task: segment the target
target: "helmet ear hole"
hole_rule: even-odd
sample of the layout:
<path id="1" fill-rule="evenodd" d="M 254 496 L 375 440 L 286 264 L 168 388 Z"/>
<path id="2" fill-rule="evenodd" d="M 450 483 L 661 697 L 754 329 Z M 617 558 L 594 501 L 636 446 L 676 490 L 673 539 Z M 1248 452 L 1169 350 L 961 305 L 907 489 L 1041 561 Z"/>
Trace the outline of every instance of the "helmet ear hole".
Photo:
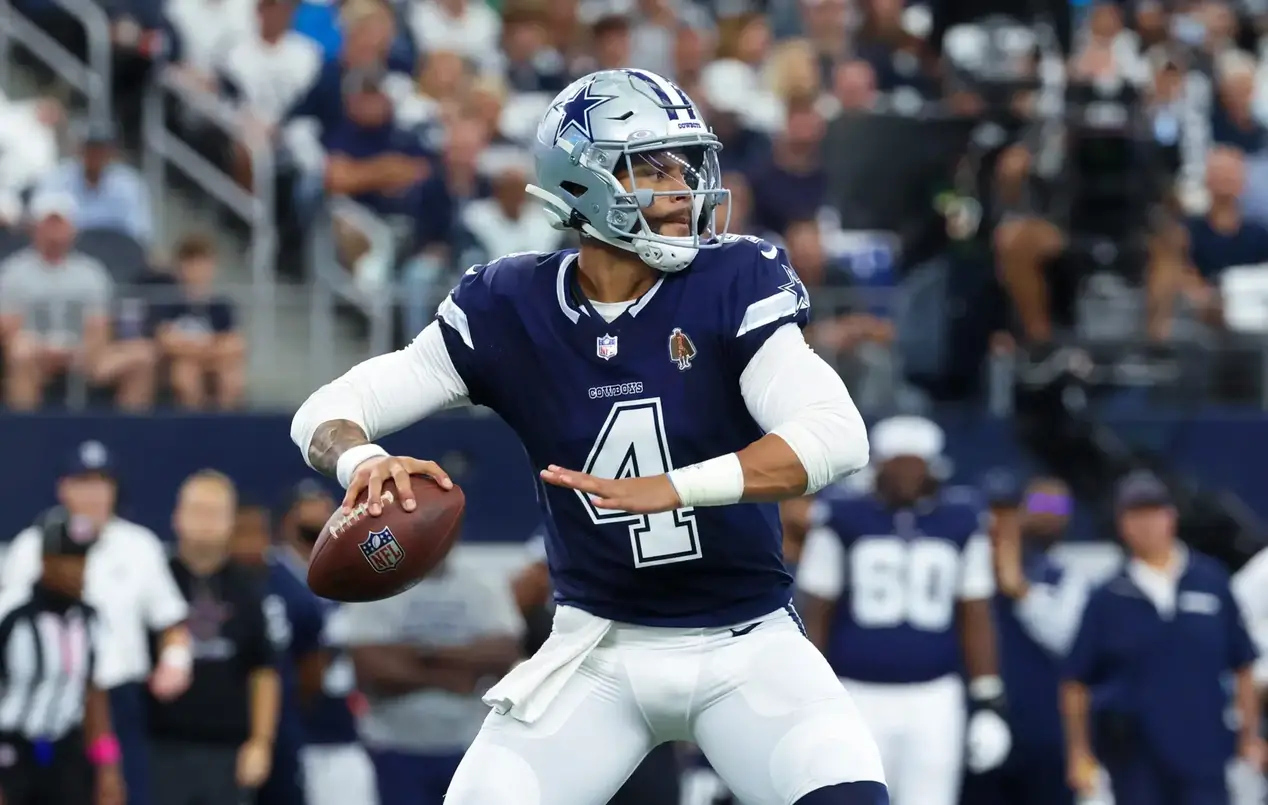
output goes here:
<path id="1" fill-rule="evenodd" d="M 575 182 L 569 181 L 564 181 L 559 184 L 561 189 L 573 196 L 579 198 L 588 192 L 588 188 Z"/>

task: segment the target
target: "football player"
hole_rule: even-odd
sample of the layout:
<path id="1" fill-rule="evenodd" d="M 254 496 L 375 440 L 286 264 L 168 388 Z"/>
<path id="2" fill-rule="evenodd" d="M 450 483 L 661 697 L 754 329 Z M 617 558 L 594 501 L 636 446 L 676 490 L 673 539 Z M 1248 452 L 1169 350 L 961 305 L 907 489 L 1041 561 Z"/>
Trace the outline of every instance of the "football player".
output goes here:
<path id="1" fill-rule="evenodd" d="M 267 514 L 261 510 L 245 507 L 239 511 L 239 522 L 234 541 L 234 559 L 261 572 L 267 593 L 262 605 L 270 637 L 280 656 L 279 666 L 283 681 L 283 698 L 271 776 L 256 798 L 258 805 L 322 805 L 352 802 L 374 805 L 378 802 L 373 766 L 359 741 L 349 702 L 356 680 L 348 655 L 324 644 L 325 620 L 335 605 L 315 596 L 306 585 L 308 556 L 335 504 L 329 493 L 311 478 L 290 489 L 280 522 L 279 545 L 271 547 Z"/>
<path id="2" fill-rule="evenodd" d="M 280 522 L 280 546 L 273 556 L 274 574 L 288 576 L 294 589 L 308 593 L 306 603 L 296 594 L 286 601 L 290 611 L 310 613 L 304 622 L 311 625 L 315 614 L 316 635 L 310 634 L 308 653 L 300 655 L 298 691 L 305 744 L 300 753 L 307 805 L 335 805 L 354 802 L 360 805 L 377 805 L 379 800 L 373 764 L 360 741 L 350 702 L 356 693 L 356 681 L 352 660 L 346 651 L 331 645 L 326 638 L 328 623 L 339 605 L 313 595 L 306 587 L 307 569 L 311 552 L 336 503 L 324 488 L 310 479 L 297 485 L 291 493 L 289 504 Z"/>
<path id="3" fill-rule="evenodd" d="M 899 805 L 956 805 L 964 763 L 966 712 L 962 669 L 968 673 L 968 700 L 973 712 L 967 719 L 968 766 L 978 772 L 1000 765 L 1007 755 L 1012 740 L 1001 714 L 1004 690 L 998 671 L 991 608 L 995 578 L 976 493 L 962 488 L 939 488 L 930 467 L 940 459 L 945 438 L 940 428 L 928 419 L 903 416 L 876 423 L 869 439 L 877 471 L 874 490 L 860 494 L 837 488 L 819 497 L 799 566 L 796 586 L 805 595 L 805 623 L 812 640 L 820 646 L 857 704 L 879 745 L 893 802 Z"/>
<path id="4" fill-rule="evenodd" d="M 694 740 L 740 799 L 752 805 L 874 805 L 888 800 L 876 746 L 843 686 L 805 634 L 791 602 L 792 580 L 782 561 L 778 500 L 815 492 L 868 462 L 866 429 L 840 377 L 809 348 L 801 333 L 810 309 L 807 294 L 782 249 L 760 240 L 726 236 L 713 214 L 726 199 L 716 156 L 721 144 L 679 86 L 644 70 L 601 71 L 573 82 L 552 104 L 537 131 L 535 195 L 560 227 L 580 234 L 580 251 L 514 255 L 468 270 L 427 328 L 406 349 L 369 360 L 313 394 L 295 415 L 291 435 L 313 468 L 336 476 L 349 491 L 345 505 L 367 489 L 373 515 L 386 479 L 407 490 L 409 473 L 427 474 L 446 490 L 453 484 L 436 463 L 388 453 L 373 440 L 443 408 L 467 401 L 493 409 L 515 430 L 536 468 L 556 610 L 552 636 L 537 653 L 514 669 L 484 697 L 494 710 L 458 770 L 445 800 L 451 805 L 588 805 L 607 801 L 652 747 L 668 741 Z"/>

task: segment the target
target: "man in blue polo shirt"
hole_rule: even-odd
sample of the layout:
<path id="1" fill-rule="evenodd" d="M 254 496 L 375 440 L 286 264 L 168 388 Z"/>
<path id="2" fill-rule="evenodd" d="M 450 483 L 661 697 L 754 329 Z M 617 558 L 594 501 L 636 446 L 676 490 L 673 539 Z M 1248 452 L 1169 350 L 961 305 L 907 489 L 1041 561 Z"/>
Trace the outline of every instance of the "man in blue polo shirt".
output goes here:
<path id="1" fill-rule="evenodd" d="M 1259 735 L 1259 704 L 1250 670 L 1257 654 L 1230 589 L 1229 574 L 1216 561 L 1177 542 L 1177 517 L 1166 486 L 1149 472 L 1128 474 L 1116 491 L 1117 526 L 1130 557 L 1121 572 L 1091 594 L 1066 664 L 1062 693 L 1071 788 L 1089 793 L 1100 768 L 1108 772 L 1116 802 L 1132 805 L 1229 805 L 1227 771 L 1236 757 L 1257 765 L 1263 762 L 1263 742 Z M 1231 703 L 1235 708 L 1235 725 L 1225 717 Z"/>

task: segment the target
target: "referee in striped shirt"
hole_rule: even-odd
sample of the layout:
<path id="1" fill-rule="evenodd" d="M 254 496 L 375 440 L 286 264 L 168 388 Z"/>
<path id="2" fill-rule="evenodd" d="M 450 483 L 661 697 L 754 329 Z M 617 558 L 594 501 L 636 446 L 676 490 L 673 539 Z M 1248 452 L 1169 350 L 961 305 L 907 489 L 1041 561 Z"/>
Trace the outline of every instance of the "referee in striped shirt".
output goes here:
<path id="1" fill-rule="evenodd" d="M 125 795 L 118 744 L 111 729 L 108 695 L 98 684 L 101 629 L 96 611 L 82 600 L 86 554 L 97 536 L 93 527 L 58 507 L 47 512 L 35 523 L 42 541 L 42 569 L 34 584 L 0 590 L 0 800 L 6 805 L 122 805 Z"/>

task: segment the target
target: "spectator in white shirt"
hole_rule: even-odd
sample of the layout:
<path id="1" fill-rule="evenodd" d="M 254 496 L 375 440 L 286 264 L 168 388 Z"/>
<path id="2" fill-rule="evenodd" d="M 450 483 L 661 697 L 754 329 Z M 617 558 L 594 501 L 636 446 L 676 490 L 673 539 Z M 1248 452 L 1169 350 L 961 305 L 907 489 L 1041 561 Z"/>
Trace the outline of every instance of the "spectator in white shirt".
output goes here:
<path id="1" fill-rule="evenodd" d="M 256 7 L 258 26 L 256 32 L 235 41 L 218 67 L 223 87 L 229 97 L 238 99 L 242 109 L 264 123 L 274 124 L 308 92 L 316 80 L 322 65 L 322 52 L 315 41 L 291 29 L 296 6 L 295 0 L 258 0 Z"/>
<path id="2" fill-rule="evenodd" d="M 62 109 L 54 102 L 45 100 L 25 101 L 11 101 L 0 90 L 0 191 L 17 193 L 36 183 L 40 177 L 56 166 L 58 155 L 57 136 L 55 126 L 62 121 Z"/>
<path id="3" fill-rule="evenodd" d="M 137 170 L 117 159 L 115 128 L 110 122 L 102 121 L 90 125 L 83 136 L 81 156 L 64 161 L 40 182 L 40 192 L 69 194 L 75 201 L 74 223 L 78 229 L 106 229 L 124 232 L 143 244 L 149 244 L 153 233 L 153 220 L 148 188 Z"/>
<path id="4" fill-rule="evenodd" d="M 236 43 L 251 36 L 256 28 L 254 0 L 168 0 L 165 4 L 165 13 L 177 36 L 180 74 L 193 86 L 211 92 L 218 91 L 214 77 L 217 66 L 222 64 Z"/>
<path id="5" fill-rule="evenodd" d="M 488 261 L 500 255 L 529 251 L 551 251 L 560 247 L 564 235 L 553 227 L 542 206 L 530 200 L 524 188 L 532 175 L 531 156 L 517 149 L 508 147 L 494 147 L 486 150 L 479 159 L 479 170 L 490 183 L 493 196 L 468 202 L 461 214 L 461 224 L 472 237 Z"/>
<path id="6" fill-rule="evenodd" d="M 409 28 L 419 49 L 424 52 L 440 49 L 455 51 L 476 63 L 487 63 L 497 58 L 502 21 L 497 13 L 482 0 L 415 0 L 408 14 Z"/>
<path id="7" fill-rule="evenodd" d="M 266 142 L 272 139 L 278 123 L 311 89 L 318 79 L 322 67 L 323 55 L 317 42 L 291 29 L 296 7 L 295 0 L 257 0 L 258 31 L 235 41 L 217 68 L 220 86 L 225 97 L 236 101 L 244 118 L 241 140 L 250 143 L 254 140 Z M 234 175 L 243 186 L 251 187 L 251 158 L 249 149 L 239 142 L 234 149 Z"/>
<path id="8" fill-rule="evenodd" d="M 147 683 L 157 699 L 170 700 L 182 694 L 189 685 L 192 662 L 189 633 L 184 626 L 188 608 L 173 579 L 162 543 L 152 531 L 116 516 L 115 507 L 118 489 L 114 464 L 106 447 L 99 441 L 87 441 L 70 457 L 56 486 L 58 499 L 71 516 L 85 518 L 100 536 L 88 553 L 83 599 L 98 610 L 105 625 L 107 651 L 101 659 L 101 685 L 110 690 L 112 716 L 123 754 L 124 772 L 131 805 L 150 805 L 146 792 L 149 782 L 143 685 Z M 36 527 L 29 527 L 13 538 L 0 569 L 0 589 L 32 584 L 41 571 L 42 538 Z M 151 674 L 149 632 L 160 632 L 158 660 Z"/>
<path id="9" fill-rule="evenodd" d="M 26 410 L 39 406 L 50 382 L 71 372 L 81 372 L 93 385 L 114 388 L 117 405 L 132 410 L 144 410 L 152 403 L 154 357 L 152 348 L 144 338 L 112 338 L 110 316 L 113 282 L 106 268 L 99 261 L 75 249 L 77 204 L 67 192 L 39 192 L 30 203 L 32 244 L 0 262 L 0 338 L 6 362 L 5 396 L 8 407 Z"/>

